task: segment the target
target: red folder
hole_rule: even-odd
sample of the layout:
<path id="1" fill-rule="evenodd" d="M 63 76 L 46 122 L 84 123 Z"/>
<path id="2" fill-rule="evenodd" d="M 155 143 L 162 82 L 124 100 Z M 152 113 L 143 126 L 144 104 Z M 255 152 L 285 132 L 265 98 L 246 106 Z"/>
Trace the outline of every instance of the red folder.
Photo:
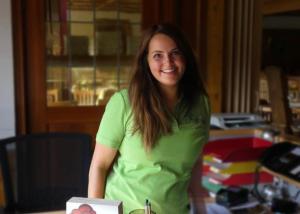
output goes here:
<path id="1" fill-rule="evenodd" d="M 217 150 L 213 152 L 212 151 L 210 155 L 213 157 L 213 160 L 219 163 L 228 162 L 254 161 L 258 159 L 266 148 L 266 147 L 262 148 L 242 148 L 234 150 L 233 151 L 230 147 L 229 149 Z"/>
<path id="2" fill-rule="evenodd" d="M 256 137 L 243 137 L 241 138 L 231 138 L 219 139 L 210 141 L 205 145 L 203 150 L 204 154 L 208 154 L 217 149 L 218 150 L 226 148 L 236 149 L 247 148 L 253 148 L 268 147 L 273 144 L 272 143 L 272 142 Z"/>
<path id="3" fill-rule="evenodd" d="M 257 160 L 265 149 L 271 146 L 272 142 L 260 138 L 254 137 L 249 137 L 245 138 L 222 139 L 211 141 L 205 145 L 203 151 L 204 155 L 208 155 L 213 156 L 213 160 L 219 162 L 219 163 L 224 162 L 247 161 Z"/>

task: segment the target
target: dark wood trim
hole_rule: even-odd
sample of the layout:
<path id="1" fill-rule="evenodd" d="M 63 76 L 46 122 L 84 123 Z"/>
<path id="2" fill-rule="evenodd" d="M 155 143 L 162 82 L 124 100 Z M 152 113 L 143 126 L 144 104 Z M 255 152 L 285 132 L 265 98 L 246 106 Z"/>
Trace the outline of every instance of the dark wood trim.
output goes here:
<path id="1" fill-rule="evenodd" d="M 262 8 L 263 15 L 269 15 L 273 14 L 286 12 L 300 10 L 300 1 L 298 0 L 274 0 L 270 1 L 264 1 L 263 6 L 263 10 Z"/>
<path id="2" fill-rule="evenodd" d="M 85 133 L 90 134 L 94 140 L 95 144 L 96 135 L 101 119 L 105 109 L 105 106 L 94 106 L 90 107 L 51 107 L 47 108 L 47 130 L 50 131 L 73 131 L 71 132 L 77 131 Z"/>
<path id="3" fill-rule="evenodd" d="M 252 47 L 256 32 L 256 28 L 259 32 L 261 30 L 255 27 L 258 27 L 254 25 L 255 20 L 254 16 L 257 14 L 254 14 L 255 8 L 255 0 L 251 0 L 253 1 L 247 1 L 248 5 L 247 6 L 247 20 L 245 24 L 247 30 L 245 32 L 246 44 L 244 48 L 245 50 L 245 58 L 243 66 L 244 66 L 245 71 L 242 77 L 245 80 L 243 84 L 241 84 L 245 86 L 244 90 L 245 94 L 242 99 L 243 99 L 243 107 L 240 109 L 244 109 L 245 112 L 252 112 L 252 98 L 255 93 L 256 88 L 253 88 L 253 81 L 251 80 L 252 76 L 255 76 L 256 71 L 252 72 L 256 67 L 261 65 L 256 65 L 252 66 L 253 55 L 253 51 L 251 47 Z M 261 44 L 255 44 L 259 46 L 259 47 L 253 48 L 255 53 L 256 50 L 260 51 L 260 45 Z M 258 12 L 260 17 L 262 12 Z M 251 68 L 254 67 L 254 69 Z"/>
<path id="4" fill-rule="evenodd" d="M 208 35 L 206 34 L 207 30 L 207 9 L 206 11 L 207 6 L 207 2 L 205 1 L 197 1 L 196 12 L 197 16 L 196 23 L 196 43 L 195 48 L 196 46 L 196 52 L 199 64 L 201 75 L 205 84 L 207 89 L 207 78 L 208 74 L 207 69 L 207 52 L 206 45 L 207 37 Z"/>
<path id="5" fill-rule="evenodd" d="M 159 16 L 160 10 L 157 9 L 160 8 L 159 1 L 160 0 L 153 0 L 151 1 L 147 0 L 143 0 L 142 3 L 142 29 L 146 29 L 154 24 L 158 23 L 159 21 Z"/>
<path id="6" fill-rule="evenodd" d="M 14 74 L 15 96 L 15 101 L 16 123 L 16 134 L 25 134 L 27 129 L 26 128 L 26 99 L 24 70 L 24 39 L 23 18 L 22 1 L 18 0 L 12 0 L 12 10 L 11 15 L 13 26 L 12 24 L 13 36 L 13 47 L 14 69 Z"/>
<path id="7" fill-rule="evenodd" d="M 242 14 L 243 6 L 244 6 L 242 1 L 235 1 L 235 5 L 236 9 L 235 11 L 236 15 L 234 22 L 235 22 L 234 37 L 233 46 L 234 44 L 234 55 L 233 59 L 229 59 L 233 61 L 233 63 L 234 75 L 232 76 L 233 80 L 233 99 L 228 101 L 232 103 L 231 113 L 232 112 L 238 112 L 239 108 L 240 100 L 237 99 L 241 97 L 241 85 L 240 81 L 241 75 L 241 63 L 242 65 L 241 56 L 241 50 L 242 50 L 241 46 L 242 40 L 241 36 L 242 28 L 242 16 L 244 16 L 244 14 Z"/>
<path id="8" fill-rule="evenodd" d="M 197 30 L 201 25 L 197 26 L 197 15 L 196 17 L 197 12 L 200 12 L 200 10 L 197 10 L 197 6 L 201 6 L 197 4 L 197 1 L 190 1 L 188 5 L 185 1 L 173 1 L 177 3 L 177 5 L 173 5 L 174 11 L 175 11 L 173 15 L 174 17 L 174 23 L 178 25 L 184 33 L 187 38 L 194 49 L 196 52 L 197 44 Z M 179 9 L 174 10 L 176 9 L 175 8 L 181 8 Z M 175 16 L 175 12 L 177 13 Z"/>
<path id="9" fill-rule="evenodd" d="M 77 122 L 99 122 L 104 112 L 105 108 L 105 106 L 93 106 L 89 107 L 85 106 L 87 107 L 48 107 L 47 110 L 47 124 L 56 123 Z M 97 118 L 95 118 L 95 115 L 97 115 Z M 82 116 L 84 113 L 84 117 Z"/>
<path id="10" fill-rule="evenodd" d="M 38 0 L 27 0 L 25 7 L 26 15 L 25 29 L 24 27 L 26 46 L 26 51 L 25 55 L 27 64 L 26 65 L 27 92 L 28 106 L 27 117 L 28 115 L 28 131 L 33 132 L 46 131 L 46 98 L 45 94 L 46 90 L 45 53 L 45 35 L 44 12 L 44 1 Z"/>
<path id="11" fill-rule="evenodd" d="M 233 80 L 234 72 L 232 60 L 225 60 L 228 59 L 232 59 L 234 54 L 234 50 L 233 49 L 235 41 L 234 40 L 234 21 L 235 17 L 234 4 L 234 0 L 228 0 L 227 4 L 225 7 L 225 20 L 224 27 L 227 31 L 227 35 L 224 36 L 224 49 L 226 53 L 224 57 L 224 67 L 226 71 L 226 76 L 225 74 L 224 79 L 222 87 L 223 91 L 225 92 L 223 97 L 222 98 L 222 109 L 230 109 L 232 104 L 231 102 L 228 102 L 228 100 L 232 100 L 233 94 Z"/>
<path id="12" fill-rule="evenodd" d="M 224 35 L 224 7 L 225 3 L 224 0 L 207 0 L 207 19 L 206 26 L 207 24 L 206 33 L 206 45 L 205 50 L 206 48 L 207 66 L 207 74 L 208 94 L 209 94 L 213 112 L 220 112 L 222 105 L 222 86 L 224 67 L 223 57 L 224 53 L 224 47 L 223 49 L 224 41 L 223 42 Z"/>
<path id="13" fill-rule="evenodd" d="M 143 0 L 142 3 L 142 29 L 145 29 L 155 24 L 166 22 L 176 23 L 176 19 L 177 21 L 178 19 L 176 15 L 176 8 L 179 1 L 177 0 L 150 0 L 152 1 L 147 0 Z"/>
<path id="14" fill-rule="evenodd" d="M 259 83 L 261 68 L 261 54 L 262 26 L 262 16 L 263 4 L 261 0 L 254 0 L 254 6 L 253 11 L 255 11 L 254 16 L 253 26 L 253 30 L 252 35 L 253 35 L 252 42 L 253 47 L 252 54 L 252 60 L 251 64 L 252 68 L 251 83 L 252 83 L 251 90 L 252 92 L 250 93 L 251 97 L 250 103 L 251 102 L 250 108 L 251 107 L 250 111 L 253 112 L 257 112 L 258 110 Z"/>

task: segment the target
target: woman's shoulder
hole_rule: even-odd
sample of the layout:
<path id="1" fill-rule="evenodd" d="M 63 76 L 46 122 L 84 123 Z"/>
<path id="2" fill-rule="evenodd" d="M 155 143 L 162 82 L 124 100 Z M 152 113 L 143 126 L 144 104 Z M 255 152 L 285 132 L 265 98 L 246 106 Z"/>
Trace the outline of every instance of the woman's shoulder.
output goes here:
<path id="1" fill-rule="evenodd" d="M 118 93 L 127 99 L 128 99 L 128 89 L 122 89 L 117 92 L 115 93 Z"/>
<path id="2" fill-rule="evenodd" d="M 202 93 L 198 95 L 194 105 L 193 110 L 199 114 L 210 116 L 211 110 L 209 99 L 209 97 L 205 94 Z"/>
<path id="3" fill-rule="evenodd" d="M 115 103 L 113 104 L 115 105 L 123 105 L 127 107 L 129 106 L 129 102 L 128 91 L 127 89 L 122 89 L 120 90 L 115 92 L 111 97 L 109 102 Z"/>
<path id="4" fill-rule="evenodd" d="M 127 104 L 129 103 L 129 101 L 128 90 L 126 89 L 122 89 L 120 90 L 116 92 L 114 92 L 116 93 L 112 96 L 121 97 L 123 101 Z"/>
<path id="5" fill-rule="evenodd" d="M 204 107 L 209 108 L 210 104 L 209 103 L 209 96 L 208 98 L 207 94 L 201 93 L 198 95 L 197 94 L 196 101 L 196 105 L 203 106 L 204 104 Z"/>

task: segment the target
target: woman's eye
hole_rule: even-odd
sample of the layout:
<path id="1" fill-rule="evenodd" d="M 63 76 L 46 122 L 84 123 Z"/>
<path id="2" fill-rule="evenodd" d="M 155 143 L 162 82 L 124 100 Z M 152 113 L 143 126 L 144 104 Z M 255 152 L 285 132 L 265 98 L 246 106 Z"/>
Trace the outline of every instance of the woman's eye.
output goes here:
<path id="1" fill-rule="evenodd" d="M 154 53 L 153 58 L 157 60 L 160 59 L 161 59 L 162 55 L 161 57 L 161 54 L 155 54 Z"/>
<path id="2" fill-rule="evenodd" d="M 178 50 L 179 51 L 174 51 L 170 54 L 173 56 L 180 56 L 181 54 L 182 53 Z"/>

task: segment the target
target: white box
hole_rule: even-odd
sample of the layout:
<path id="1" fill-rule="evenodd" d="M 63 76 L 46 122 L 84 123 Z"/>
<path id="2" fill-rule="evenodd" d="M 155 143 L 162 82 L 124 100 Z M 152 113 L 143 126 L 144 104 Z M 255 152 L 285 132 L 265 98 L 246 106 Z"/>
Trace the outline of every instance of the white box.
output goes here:
<path id="1" fill-rule="evenodd" d="M 123 214 L 123 210 L 122 203 L 121 201 L 113 200 L 99 199 L 89 198 L 77 197 L 73 197 L 67 201 L 66 206 L 66 214 L 78 214 L 82 213 L 97 214 L 99 213 L 104 214 Z"/>

